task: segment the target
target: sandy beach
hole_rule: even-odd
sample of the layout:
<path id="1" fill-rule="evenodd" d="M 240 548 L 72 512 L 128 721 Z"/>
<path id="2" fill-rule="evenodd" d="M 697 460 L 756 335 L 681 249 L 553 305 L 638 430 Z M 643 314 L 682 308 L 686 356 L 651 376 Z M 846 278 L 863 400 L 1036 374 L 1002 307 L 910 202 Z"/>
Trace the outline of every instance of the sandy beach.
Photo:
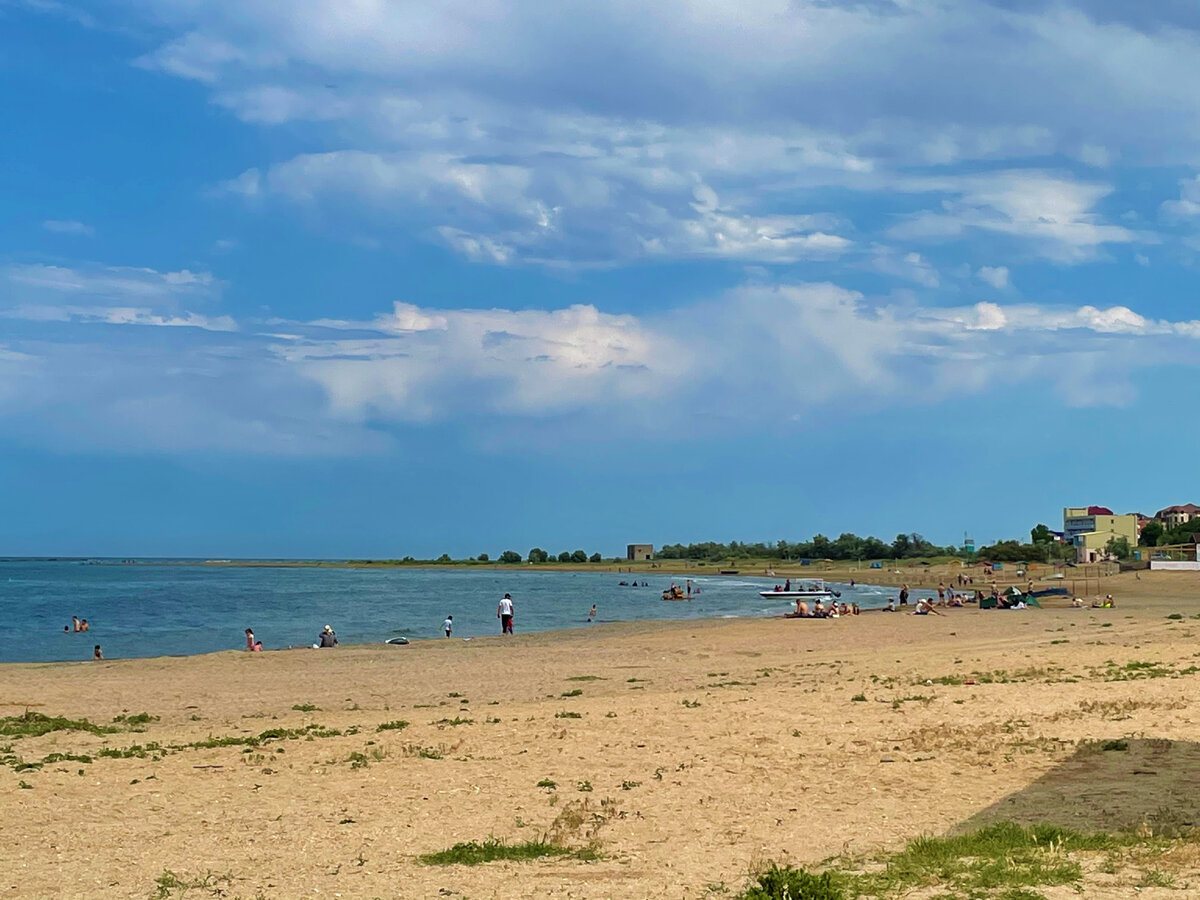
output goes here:
<path id="1" fill-rule="evenodd" d="M 704 897 L 742 890 L 749 871 L 769 860 L 812 866 L 833 855 L 897 849 L 917 834 L 948 834 L 992 821 L 1049 822 L 1084 830 L 1174 826 L 1200 822 L 1200 655 L 1195 652 L 1200 576 L 1144 572 L 1105 579 L 1117 609 L 946 610 L 944 616 L 869 614 L 842 621 L 742 620 L 599 626 L 567 632 L 380 646 L 0 667 L 0 716 L 40 713 L 112 727 L 109 733 L 57 729 L 41 736 L 1 736 L 0 798 L 6 837 L 0 850 L 0 895 L 16 897 L 666 897 Z M 594 847 L 596 858 L 499 862 L 471 867 L 423 865 L 416 857 L 471 840 L 526 841 L 546 834 L 569 847 Z M 1087 871 L 1087 897 L 1130 897 L 1138 873 Z M 1139 897 L 1184 896 L 1174 887 L 1144 886 Z M 1194 874 L 1198 859 L 1184 856 L 1161 861 Z M 1047 897 L 1078 896 L 1065 886 L 1046 890 Z M 1126 741 L 1119 753 L 1100 750 L 1104 741 Z"/>

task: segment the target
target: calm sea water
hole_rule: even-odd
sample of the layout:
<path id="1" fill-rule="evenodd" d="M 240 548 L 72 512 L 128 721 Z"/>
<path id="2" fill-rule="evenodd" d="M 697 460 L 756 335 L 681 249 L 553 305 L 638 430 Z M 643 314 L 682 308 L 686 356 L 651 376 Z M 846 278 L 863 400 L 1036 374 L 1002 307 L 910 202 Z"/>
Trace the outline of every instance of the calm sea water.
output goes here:
<path id="1" fill-rule="evenodd" d="M 324 624 L 332 624 L 342 643 L 380 642 L 399 635 L 413 639 L 441 637 L 441 622 L 453 614 L 455 639 L 499 633 L 496 604 L 505 591 L 514 595 L 517 633 L 587 626 L 588 607 L 597 604 L 599 622 L 777 615 L 789 609 L 787 602 L 764 600 L 756 592 L 770 588 L 778 580 L 715 575 L 692 578 L 701 593 L 691 602 L 662 602 L 660 593 L 680 576 L 644 575 L 648 588 L 620 587 L 617 573 L 388 569 L 261 568 L 171 565 L 144 561 L 134 565 L 51 561 L 0 561 L 0 611 L 9 640 L 0 643 L 0 662 L 91 659 L 93 644 L 101 644 L 107 658 L 193 654 L 244 648 L 244 628 L 251 627 L 267 649 L 313 644 Z M 884 606 L 889 588 L 837 585 L 845 600 L 867 608 Z M 73 615 L 89 619 L 90 633 L 61 633 Z"/>

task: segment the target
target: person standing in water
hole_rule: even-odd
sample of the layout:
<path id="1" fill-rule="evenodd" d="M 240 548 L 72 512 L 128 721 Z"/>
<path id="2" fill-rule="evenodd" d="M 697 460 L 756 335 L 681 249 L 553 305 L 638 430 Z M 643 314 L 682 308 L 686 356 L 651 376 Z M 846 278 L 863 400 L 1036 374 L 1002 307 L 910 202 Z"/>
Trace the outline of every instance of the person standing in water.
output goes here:
<path id="1" fill-rule="evenodd" d="M 501 619 L 502 627 L 502 634 L 513 634 L 514 605 L 510 594 L 506 592 L 498 604 L 497 617 Z"/>
<path id="2" fill-rule="evenodd" d="M 596 617 L 597 613 L 597 609 L 596 604 L 593 603 L 588 614 L 588 622 L 592 622 Z"/>
<path id="3" fill-rule="evenodd" d="M 448 615 L 443 623 L 443 627 L 446 639 L 452 637 L 453 623 L 453 619 L 452 615 Z"/>

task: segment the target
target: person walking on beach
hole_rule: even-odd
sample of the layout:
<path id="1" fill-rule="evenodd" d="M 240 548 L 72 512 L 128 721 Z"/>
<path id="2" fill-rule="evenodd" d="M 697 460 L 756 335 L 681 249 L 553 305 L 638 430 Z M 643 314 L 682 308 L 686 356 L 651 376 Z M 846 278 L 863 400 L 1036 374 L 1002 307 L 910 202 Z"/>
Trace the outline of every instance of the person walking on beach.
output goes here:
<path id="1" fill-rule="evenodd" d="M 453 619 L 452 615 L 448 615 L 443 624 L 444 633 L 446 638 L 450 638 L 452 636 L 453 624 Z"/>
<path id="2" fill-rule="evenodd" d="M 251 628 L 245 628 L 246 648 L 245 646 L 246 651 L 253 651 L 255 644 L 255 637 Z"/>
<path id="3" fill-rule="evenodd" d="M 505 593 L 498 606 L 497 616 L 501 619 L 502 627 L 502 634 L 513 634 L 514 605 L 510 593 Z"/>

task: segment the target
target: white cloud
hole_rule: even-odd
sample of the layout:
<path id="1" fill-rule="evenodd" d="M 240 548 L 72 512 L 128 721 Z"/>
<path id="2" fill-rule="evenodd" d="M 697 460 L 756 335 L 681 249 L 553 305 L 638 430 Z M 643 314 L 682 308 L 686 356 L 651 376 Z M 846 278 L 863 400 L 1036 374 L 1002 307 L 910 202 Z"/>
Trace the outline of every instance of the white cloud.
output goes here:
<path id="1" fill-rule="evenodd" d="M 41 264 L 15 264 L 0 268 L 0 318 L 45 322 L 64 322 L 187 327 L 218 331 L 234 330 L 237 324 L 228 315 L 210 315 L 185 309 L 184 304 L 209 305 L 218 298 L 222 285 L 211 273 L 184 270 L 162 272 L 147 268 L 90 265 L 73 267 Z"/>
<path id="2" fill-rule="evenodd" d="M 72 220 L 46 220 L 41 224 L 45 230 L 55 233 L 90 237 L 95 235 L 95 230 L 93 227 L 81 222 Z"/>
<path id="3" fill-rule="evenodd" d="M 1165 201 L 1161 206 L 1161 211 L 1166 218 L 1173 219 L 1188 219 L 1200 215 L 1200 175 L 1180 181 L 1180 196 L 1178 200 Z"/>
<path id="4" fill-rule="evenodd" d="M 354 151 L 302 155 L 263 171 L 249 170 L 225 185 L 227 190 L 252 197 L 277 196 L 334 210 L 350 200 L 369 205 L 377 216 L 422 218 L 432 233 L 471 261 L 502 264 L 530 261 L 555 264 L 613 263 L 648 257 L 727 259 L 771 263 L 835 258 L 848 250 L 852 241 L 832 232 L 844 223 L 828 214 L 755 215 L 721 199 L 712 187 L 694 177 L 683 178 L 656 171 L 661 159 L 647 167 L 645 158 L 635 163 L 613 151 L 517 162 L 470 162 L 450 154 L 379 154 Z M 643 156 L 647 149 L 639 145 L 635 155 Z"/>
<path id="5" fill-rule="evenodd" d="M 978 230 L 1011 236 L 1027 244 L 1036 254 L 1058 262 L 1077 263 L 1093 259 L 1104 245 L 1129 243 L 1151 239 L 1123 227 L 1105 223 L 1094 207 L 1113 190 L 1107 185 L 1079 182 L 1067 176 L 1031 170 L 1012 170 L 985 174 L 911 180 L 902 185 L 905 190 L 923 190 L 951 195 L 941 212 L 921 212 L 892 227 L 892 238 L 920 240 L 947 240 Z"/>
<path id="6" fill-rule="evenodd" d="M 41 296 L 69 296 L 92 300 L 103 299 L 123 299 L 163 300 L 183 297 L 204 298 L 216 295 L 221 286 L 211 273 L 186 270 L 162 272 L 147 268 L 104 266 L 70 267 L 40 264 L 15 264 L 0 268 L 0 283 L 8 283 L 10 296 L 14 293 L 25 295 L 35 292 Z"/>
<path id="7" fill-rule="evenodd" d="M 664 394 L 687 355 L 669 335 L 652 331 L 634 317 L 603 314 L 590 305 L 550 311 L 474 310 L 426 310 L 398 302 L 392 314 L 372 322 L 376 337 L 326 340 L 299 340 L 275 345 L 274 351 L 327 392 L 333 412 L 355 418 L 370 414 L 405 421 L 441 420 L 479 413 L 543 417 L 579 410 L 615 409 L 631 401 Z"/>
<path id="8" fill-rule="evenodd" d="M 976 273 L 979 279 L 997 289 L 1004 289 L 1008 287 L 1010 275 L 1008 268 L 1003 266 L 992 267 L 990 266 L 983 266 Z"/>

